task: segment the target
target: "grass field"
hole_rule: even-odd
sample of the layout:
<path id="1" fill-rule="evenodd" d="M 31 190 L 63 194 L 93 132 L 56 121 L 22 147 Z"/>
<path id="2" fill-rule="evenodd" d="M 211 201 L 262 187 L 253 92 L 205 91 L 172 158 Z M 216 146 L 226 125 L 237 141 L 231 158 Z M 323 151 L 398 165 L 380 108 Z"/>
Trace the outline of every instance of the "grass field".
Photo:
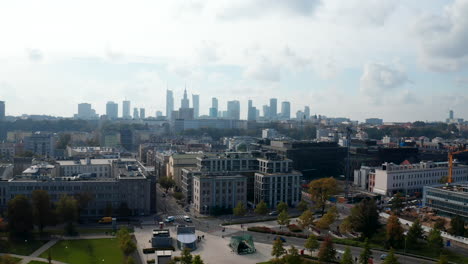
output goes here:
<path id="1" fill-rule="evenodd" d="M 0 253 L 7 253 L 21 255 L 29 255 L 48 241 L 44 240 L 23 240 L 19 241 L 0 241 Z"/>
<path id="2" fill-rule="evenodd" d="M 48 264 L 48 262 L 36 261 L 31 261 L 26 264 Z"/>
<path id="3" fill-rule="evenodd" d="M 120 250 L 116 239 L 91 239 L 87 240 L 70 240 L 60 241 L 51 248 L 51 253 L 52 259 L 71 264 L 76 264 L 87 263 L 91 264 L 96 263 L 122 263 L 124 258 L 123 254 Z M 49 252 L 45 251 L 40 257 L 47 258 Z"/>
<path id="4" fill-rule="evenodd" d="M 0 263 L 20 263 L 22 259 L 20 258 L 14 257 L 7 255 L 3 255 L 5 256 L 0 256 Z"/>

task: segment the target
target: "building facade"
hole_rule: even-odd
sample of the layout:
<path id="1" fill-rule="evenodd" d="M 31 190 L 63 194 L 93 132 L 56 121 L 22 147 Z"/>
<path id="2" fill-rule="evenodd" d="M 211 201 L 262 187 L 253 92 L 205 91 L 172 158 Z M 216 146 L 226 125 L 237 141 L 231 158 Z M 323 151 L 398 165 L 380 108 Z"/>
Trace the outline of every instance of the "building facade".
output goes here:
<path id="1" fill-rule="evenodd" d="M 423 206 L 426 206 L 438 211 L 439 214 L 451 217 L 456 216 L 462 216 L 467 222 L 468 218 L 468 186 L 465 182 L 465 184 L 458 184 L 445 186 L 425 186 L 423 193 Z"/>

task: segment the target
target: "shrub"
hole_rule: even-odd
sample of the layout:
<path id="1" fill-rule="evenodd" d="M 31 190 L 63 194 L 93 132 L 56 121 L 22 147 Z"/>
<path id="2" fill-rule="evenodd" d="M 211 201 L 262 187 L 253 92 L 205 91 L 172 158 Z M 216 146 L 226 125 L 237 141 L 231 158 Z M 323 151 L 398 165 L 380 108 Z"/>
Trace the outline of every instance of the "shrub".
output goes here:
<path id="1" fill-rule="evenodd" d="M 291 224 L 287 226 L 289 230 L 289 231 L 294 232 L 302 232 L 302 229 L 298 226 L 295 224 Z"/>

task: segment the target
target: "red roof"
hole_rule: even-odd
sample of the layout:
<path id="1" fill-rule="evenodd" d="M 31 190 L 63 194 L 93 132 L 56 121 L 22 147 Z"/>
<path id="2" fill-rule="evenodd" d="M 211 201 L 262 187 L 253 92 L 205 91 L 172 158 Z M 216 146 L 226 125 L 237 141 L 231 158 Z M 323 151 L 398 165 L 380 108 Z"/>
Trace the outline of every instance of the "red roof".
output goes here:
<path id="1" fill-rule="evenodd" d="M 406 160 L 404 161 L 399 165 L 411 165 L 411 164 L 408 160 Z"/>

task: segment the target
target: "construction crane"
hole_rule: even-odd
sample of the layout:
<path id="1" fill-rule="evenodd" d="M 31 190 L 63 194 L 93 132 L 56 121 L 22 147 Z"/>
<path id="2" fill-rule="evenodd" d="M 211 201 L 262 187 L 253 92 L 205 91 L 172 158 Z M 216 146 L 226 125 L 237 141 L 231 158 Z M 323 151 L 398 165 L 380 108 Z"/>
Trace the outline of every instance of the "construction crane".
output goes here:
<path id="1" fill-rule="evenodd" d="M 450 149 L 448 152 L 448 177 L 447 181 L 449 184 L 453 182 L 453 156 L 459 154 L 466 152 L 468 152 L 468 149 L 456 150 Z"/>

